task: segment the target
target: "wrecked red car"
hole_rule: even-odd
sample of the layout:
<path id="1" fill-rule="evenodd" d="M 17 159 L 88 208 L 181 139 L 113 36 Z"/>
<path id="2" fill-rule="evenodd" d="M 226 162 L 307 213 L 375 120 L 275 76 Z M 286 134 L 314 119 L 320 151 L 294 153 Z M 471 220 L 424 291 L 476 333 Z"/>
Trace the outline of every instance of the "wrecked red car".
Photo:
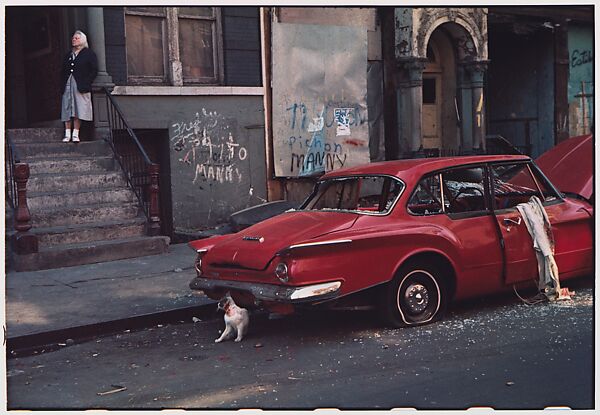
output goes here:
<path id="1" fill-rule="evenodd" d="M 213 299 L 220 299 L 228 290 L 237 303 L 246 306 L 260 306 L 275 312 L 290 312 L 301 305 L 344 307 L 367 300 L 379 308 L 387 321 L 394 327 L 426 324 L 439 319 L 451 301 L 499 292 L 516 285 L 538 280 L 538 266 L 531 238 L 516 206 L 535 195 L 541 200 L 551 223 L 555 241 L 555 258 L 562 280 L 591 274 L 593 270 L 593 206 L 588 199 L 592 194 L 575 195 L 577 189 L 570 187 L 568 195 L 557 189 L 529 157 L 504 155 L 402 160 L 369 164 L 327 173 L 319 179 L 312 193 L 300 207 L 266 220 L 239 232 L 190 242 L 190 246 L 197 251 L 196 267 L 198 275 L 190 284 L 191 289 L 200 290 Z"/>

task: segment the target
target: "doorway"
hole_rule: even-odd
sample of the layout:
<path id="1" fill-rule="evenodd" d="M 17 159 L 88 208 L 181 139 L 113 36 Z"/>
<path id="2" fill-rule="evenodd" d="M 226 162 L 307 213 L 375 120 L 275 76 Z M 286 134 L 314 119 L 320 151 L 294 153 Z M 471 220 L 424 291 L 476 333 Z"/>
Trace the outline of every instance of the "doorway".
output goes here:
<path id="1" fill-rule="evenodd" d="M 450 35 L 445 28 L 446 23 L 435 29 L 430 37 L 427 47 L 427 61 L 423 73 L 423 92 L 422 123 L 423 145 L 424 150 L 434 151 L 440 155 L 453 155 L 457 153 L 460 145 L 460 134 L 457 101 L 457 61 L 455 49 Z"/>
<path id="2" fill-rule="evenodd" d="M 59 81 L 63 55 L 66 51 L 68 39 L 63 39 L 65 21 L 62 8 L 56 7 L 6 7 L 6 128 L 21 128 L 60 120 L 60 103 L 61 87 Z"/>

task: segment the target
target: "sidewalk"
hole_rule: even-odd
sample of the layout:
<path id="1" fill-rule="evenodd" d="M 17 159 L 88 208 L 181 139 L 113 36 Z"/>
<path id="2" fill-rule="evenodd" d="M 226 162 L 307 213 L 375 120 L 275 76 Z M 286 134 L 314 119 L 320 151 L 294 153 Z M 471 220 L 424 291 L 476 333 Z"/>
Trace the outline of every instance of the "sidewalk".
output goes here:
<path id="1" fill-rule="evenodd" d="M 12 271 L 6 275 L 6 321 L 8 338 L 41 333 L 124 319 L 141 315 L 214 303 L 203 295 L 192 291 L 188 285 L 195 275 L 194 266 L 195 252 L 185 244 L 170 245 L 166 254 L 63 268 L 19 273 Z"/>

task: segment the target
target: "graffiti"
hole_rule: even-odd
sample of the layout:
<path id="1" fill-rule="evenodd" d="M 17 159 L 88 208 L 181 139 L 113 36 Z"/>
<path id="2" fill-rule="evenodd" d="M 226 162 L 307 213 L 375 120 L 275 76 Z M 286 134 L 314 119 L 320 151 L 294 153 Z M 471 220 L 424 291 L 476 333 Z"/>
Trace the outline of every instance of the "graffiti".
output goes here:
<path id="1" fill-rule="evenodd" d="M 242 173 L 237 165 L 238 162 L 246 160 L 248 156 L 248 151 L 236 141 L 226 118 L 214 112 L 207 112 L 204 108 L 201 113 L 196 113 L 195 118 L 188 122 L 178 122 L 172 124 L 171 142 L 175 152 L 183 153 L 178 161 L 191 167 L 194 172 L 193 184 L 199 180 L 220 183 L 242 183 Z"/>
<path id="2" fill-rule="evenodd" d="M 351 108 L 335 108 L 334 113 L 335 118 L 337 125 L 336 136 L 347 136 L 351 134 L 350 127 L 350 115 L 355 110 Z"/>
<path id="3" fill-rule="evenodd" d="M 593 56 L 591 50 L 587 50 L 581 51 L 577 49 L 574 49 L 571 55 L 571 67 L 574 68 L 589 63 L 593 63 Z"/>
<path id="4" fill-rule="evenodd" d="M 318 105 L 316 100 L 312 107 L 301 101 L 288 105 L 285 109 L 287 119 L 285 123 L 288 131 L 287 143 L 289 147 L 289 173 L 301 176 L 308 176 L 339 168 L 345 165 L 352 147 L 363 147 L 369 145 L 363 140 L 351 138 L 353 131 L 368 121 L 357 105 L 340 105 L 340 102 L 330 102 Z M 344 142 L 339 141 L 338 137 L 345 137 Z M 345 142 L 352 145 L 348 148 L 344 147 Z"/>
<path id="5" fill-rule="evenodd" d="M 313 124 L 315 119 L 321 118 L 324 127 L 329 128 L 337 124 L 337 120 L 336 111 L 341 110 L 345 111 L 347 118 L 347 125 L 350 127 L 357 127 L 367 122 L 366 115 L 358 107 L 350 108 L 342 108 L 334 107 L 330 104 L 325 104 L 319 112 L 316 117 L 309 117 L 308 108 L 305 103 L 295 103 L 285 108 L 288 118 L 286 122 L 291 130 L 306 130 Z M 313 120 L 311 123 L 309 119 Z"/>
<path id="6" fill-rule="evenodd" d="M 316 172 L 328 170 L 333 170 L 344 166 L 348 155 L 346 154 L 340 155 L 323 151 L 319 152 L 311 152 L 306 155 L 303 154 L 291 153 L 290 173 L 299 172 L 301 176 L 311 174 L 316 171 Z"/>

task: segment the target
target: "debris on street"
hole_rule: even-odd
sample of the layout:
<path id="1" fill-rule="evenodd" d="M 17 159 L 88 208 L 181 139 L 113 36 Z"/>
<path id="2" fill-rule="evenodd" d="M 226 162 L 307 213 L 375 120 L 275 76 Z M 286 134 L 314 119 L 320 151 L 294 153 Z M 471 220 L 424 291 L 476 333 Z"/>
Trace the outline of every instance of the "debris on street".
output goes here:
<path id="1" fill-rule="evenodd" d="M 98 392 L 97 394 L 98 396 L 102 396 L 116 393 L 121 392 L 127 390 L 127 388 L 123 386 L 117 385 L 111 385 L 114 389 L 108 391 L 102 392 Z"/>

